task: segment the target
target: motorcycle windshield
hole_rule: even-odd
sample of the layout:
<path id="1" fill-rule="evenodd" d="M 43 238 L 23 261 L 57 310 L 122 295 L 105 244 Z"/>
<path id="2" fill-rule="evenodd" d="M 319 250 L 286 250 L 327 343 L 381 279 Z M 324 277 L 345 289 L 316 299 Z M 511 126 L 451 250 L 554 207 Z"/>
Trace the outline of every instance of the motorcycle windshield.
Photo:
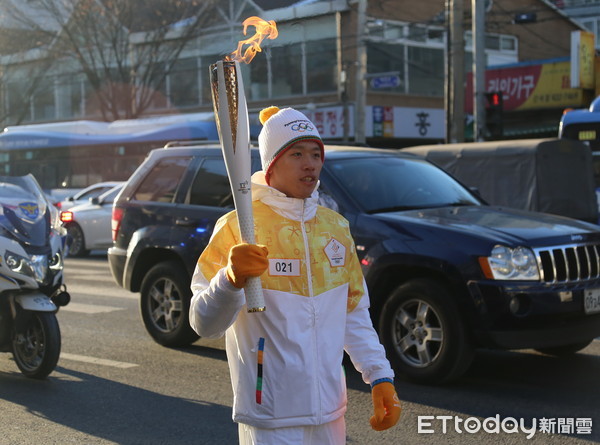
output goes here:
<path id="1" fill-rule="evenodd" d="M 30 174 L 25 176 L 0 176 L 0 227 L 7 233 L 19 241 L 34 246 L 46 246 L 50 230 L 51 218 L 49 204 L 41 188 L 35 178 Z"/>

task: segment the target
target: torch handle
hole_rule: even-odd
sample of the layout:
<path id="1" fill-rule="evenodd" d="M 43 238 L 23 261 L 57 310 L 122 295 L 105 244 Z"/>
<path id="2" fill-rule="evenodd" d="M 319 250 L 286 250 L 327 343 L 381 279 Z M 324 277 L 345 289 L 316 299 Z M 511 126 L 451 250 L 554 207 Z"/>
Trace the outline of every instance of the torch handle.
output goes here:
<path id="1" fill-rule="evenodd" d="M 244 288 L 245 293 L 248 312 L 263 312 L 266 308 L 263 299 L 262 285 L 261 281 L 259 277 L 251 277 L 247 279 L 246 284 Z"/>
<path id="2" fill-rule="evenodd" d="M 263 294 L 261 281 L 259 277 L 252 277 L 248 278 L 244 287 L 248 312 L 261 312 L 266 309 Z M 244 206 L 239 206 L 241 207 L 238 211 L 238 220 L 241 237 L 244 243 L 255 244 L 254 227 L 253 215 L 245 210 Z"/>

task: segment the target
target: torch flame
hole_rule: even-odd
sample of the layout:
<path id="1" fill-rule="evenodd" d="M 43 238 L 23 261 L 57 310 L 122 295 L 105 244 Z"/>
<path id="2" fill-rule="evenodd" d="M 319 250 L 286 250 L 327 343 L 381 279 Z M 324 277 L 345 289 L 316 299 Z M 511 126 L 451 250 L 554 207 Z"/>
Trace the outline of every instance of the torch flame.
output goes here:
<path id="1" fill-rule="evenodd" d="M 256 29 L 256 33 L 249 39 L 239 41 L 237 49 L 230 54 L 230 59 L 236 61 L 242 61 L 247 64 L 249 64 L 257 53 L 262 51 L 260 45 L 264 38 L 275 39 L 278 35 L 278 31 L 274 20 L 267 21 L 255 16 L 252 16 L 243 21 L 243 32 L 246 36 L 248 26 L 254 26 Z M 245 51 L 242 56 L 242 47 L 245 45 L 250 45 Z"/>

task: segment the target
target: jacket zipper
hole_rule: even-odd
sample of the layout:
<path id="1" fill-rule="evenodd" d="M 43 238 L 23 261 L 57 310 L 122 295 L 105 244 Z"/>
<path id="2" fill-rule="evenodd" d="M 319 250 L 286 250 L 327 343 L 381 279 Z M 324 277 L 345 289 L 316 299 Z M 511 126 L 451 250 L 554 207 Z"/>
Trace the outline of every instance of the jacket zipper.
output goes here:
<path id="1" fill-rule="evenodd" d="M 313 375 L 318 375 L 319 370 L 317 364 L 319 363 L 318 359 L 317 338 L 316 325 L 317 325 L 312 282 L 312 275 L 310 257 L 310 251 L 309 244 L 305 228 L 305 199 L 302 202 L 302 212 L 300 222 L 305 251 L 305 259 L 307 275 L 307 282 L 309 294 L 309 300 L 312 313 L 312 323 L 313 327 L 312 334 L 313 368 Z M 316 414 L 318 423 L 320 423 L 322 415 L 321 406 L 322 406 L 318 383 L 318 378 L 314 378 L 314 389 L 316 396 L 317 403 L 316 408 L 317 412 Z"/>
<path id="2" fill-rule="evenodd" d="M 302 202 L 302 212 L 300 221 L 303 240 L 305 252 L 305 259 L 307 274 L 307 283 L 308 287 L 309 297 L 313 297 L 312 274 L 311 268 L 310 259 L 309 245 L 305 228 L 305 223 L 304 219 L 305 215 L 305 199 Z"/>

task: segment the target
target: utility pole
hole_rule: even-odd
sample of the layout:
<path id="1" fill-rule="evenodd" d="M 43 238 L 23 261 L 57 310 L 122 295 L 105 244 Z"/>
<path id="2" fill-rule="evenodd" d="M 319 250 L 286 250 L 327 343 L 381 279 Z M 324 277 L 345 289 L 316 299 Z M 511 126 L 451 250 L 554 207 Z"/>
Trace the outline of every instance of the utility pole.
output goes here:
<path id="1" fill-rule="evenodd" d="M 447 22 L 449 23 L 447 36 L 448 40 L 446 76 L 446 131 L 447 129 L 446 140 L 449 143 L 464 142 L 464 41 L 463 18 L 464 11 L 463 0 L 447 0 L 448 17 Z"/>
<path id="2" fill-rule="evenodd" d="M 365 131 L 366 86 L 367 58 L 364 36 L 364 32 L 366 24 L 366 20 L 367 0 L 358 0 L 357 31 L 357 49 L 356 84 L 355 90 L 356 98 L 356 107 L 355 114 L 356 118 L 354 127 L 355 129 L 355 142 L 358 144 L 365 144 L 366 140 Z"/>
<path id="3" fill-rule="evenodd" d="M 339 11 L 335 14 L 336 20 L 336 36 L 337 34 L 336 45 L 337 72 L 338 86 L 338 102 L 340 102 L 342 106 L 343 122 L 343 142 L 348 142 L 349 134 L 349 127 L 348 94 L 347 69 L 342 52 L 342 38 L 341 15 Z"/>
<path id="4" fill-rule="evenodd" d="M 478 142 L 485 140 L 486 134 L 485 103 L 485 72 L 486 68 L 485 49 L 485 0 L 472 0 L 472 17 L 473 65 L 472 69 L 473 75 L 473 114 L 474 118 L 473 129 L 473 140 Z"/>

